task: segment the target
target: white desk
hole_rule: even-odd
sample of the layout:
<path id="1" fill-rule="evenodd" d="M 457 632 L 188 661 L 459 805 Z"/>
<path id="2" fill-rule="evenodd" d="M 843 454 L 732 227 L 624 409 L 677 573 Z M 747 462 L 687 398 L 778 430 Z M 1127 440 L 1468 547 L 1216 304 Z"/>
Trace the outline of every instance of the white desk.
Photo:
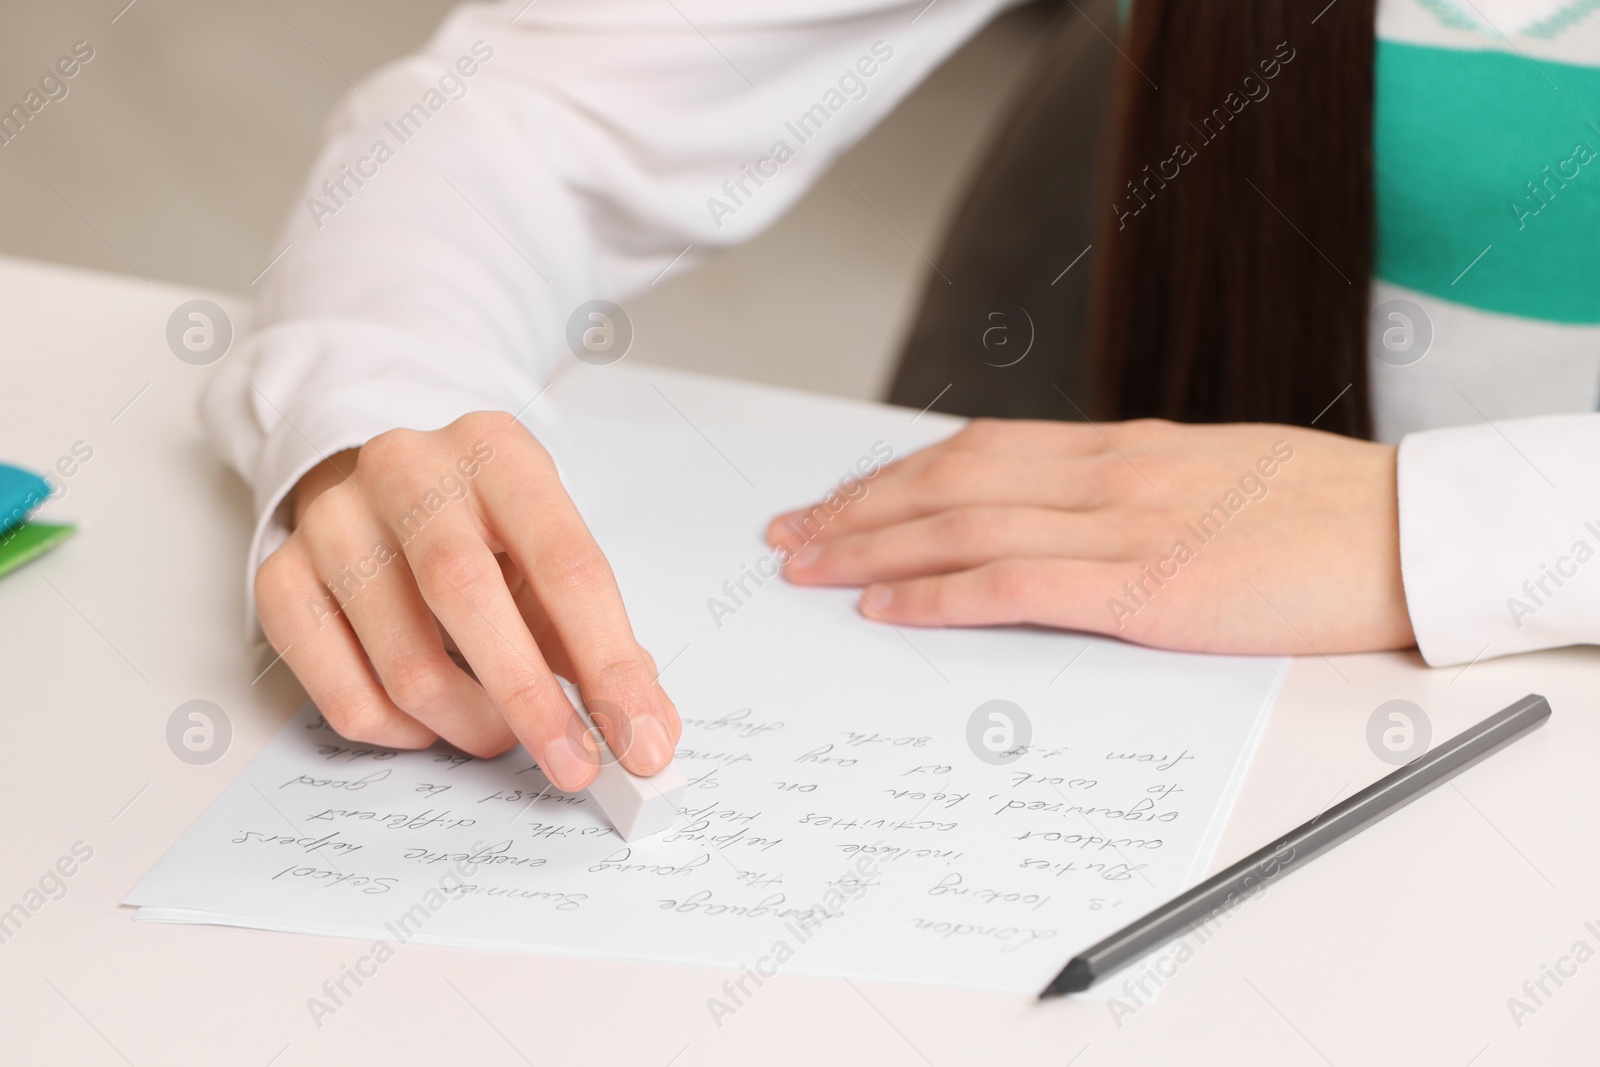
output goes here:
<path id="1" fill-rule="evenodd" d="M 1221 845 L 1218 867 L 1389 770 L 1367 749 L 1365 722 L 1379 702 L 1402 697 L 1422 705 L 1441 739 L 1531 690 L 1548 695 L 1555 713 L 1548 726 L 1250 901 L 1166 983 L 1157 1001 L 1116 1023 L 1104 1004 L 780 976 L 718 1030 L 705 1008 L 729 972 L 406 945 L 337 1015 L 314 1026 L 305 1001 L 360 953 L 355 942 L 221 928 L 136 924 L 118 901 L 261 748 L 304 697 L 281 664 L 251 684 L 272 656 L 244 645 L 241 567 L 249 524 L 247 494 L 208 449 L 194 414 L 205 371 L 174 359 L 163 340 L 168 313 L 193 293 L 27 263 L 0 261 L 0 343 L 7 383 L 0 397 L 0 459 L 44 469 L 81 439 L 95 450 L 49 513 L 82 522 L 76 539 L 0 582 L 0 661 L 4 666 L 0 912 L 81 840 L 94 854 L 0 949 L 0 1063 L 11 1064 L 574 1064 L 1077 1064 L 1467 1065 L 1594 1063 L 1600 958 L 1588 960 L 1517 1027 L 1506 1003 L 1581 940 L 1599 952 L 1600 858 L 1595 846 L 1600 796 L 1600 652 L 1574 649 L 1431 672 L 1411 653 L 1296 661 Z M 559 384 L 567 403 L 677 420 L 647 383 L 671 378 L 674 400 L 701 424 L 783 424 L 817 417 L 805 397 L 652 370 L 633 360 L 619 368 L 587 369 Z M 164 741 L 168 714 L 190 698 L 212 699 L 230 714 L 235 736 L 226 757 L 204 768 L 178 762 Z"/>

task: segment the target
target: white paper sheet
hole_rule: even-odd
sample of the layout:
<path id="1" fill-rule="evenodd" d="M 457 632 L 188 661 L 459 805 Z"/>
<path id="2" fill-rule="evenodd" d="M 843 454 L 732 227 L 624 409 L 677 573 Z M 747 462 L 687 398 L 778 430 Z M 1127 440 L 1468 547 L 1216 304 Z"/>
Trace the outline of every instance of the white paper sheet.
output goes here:
<path id="1" fill-rule="evenodd" d="M 1073 953 L 1197 880 L 1209 859 L 1286 665 L 1285 659 L 1179 655 L 1039 629 L 900 630 L 858 617 L 853 590 L 798 589 L 764 576 L 762 529 L 771 513 L 815 499 L 885 441 L 901 456 L 918 443 L 898 418 L 899 437 L 807 434 L 572 418 L 567 479 L 617 572 L 638 634 L 655 655 L 686 723 L 676 758 L 692 784 L 675 829 L 631 846 L 615 836 L 586 797 L 555 792 L 522 749 L 482 762 L 445 749 L 399 754 L 341 740 L 308 705 L 127 898 L 144 920 L 218 923 L 370 939 L 506 948 L 1035 993 Z M 1008 766 L 985 763 L 968 743 L 969 720 L 979 705 L 1001 698 L 1022 708 L 1031 726 L 1031 744 Z"/>

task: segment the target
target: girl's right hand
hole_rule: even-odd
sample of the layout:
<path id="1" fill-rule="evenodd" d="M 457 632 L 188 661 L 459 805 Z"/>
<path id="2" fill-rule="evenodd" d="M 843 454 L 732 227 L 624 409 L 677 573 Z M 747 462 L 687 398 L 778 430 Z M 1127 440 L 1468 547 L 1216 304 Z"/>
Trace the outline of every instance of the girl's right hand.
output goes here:
<path id="1" fill-rule="evenodd" d="M 669 763 L 682 730 L 675 707 L 657 681 L 654 662 L 633 636 L 611 568 L 567 495 L 548 454 L 525 428 L 505 412 L 476 412 L 436 431 L 393 430 L 329 459 L 302 478 L 293 493 L 294 531 L 256 575 L 257 606 L 264 631 L 330 724 L 347 738 L 397 748 L 423 748 L 440 738 L 479 758 L 499 754 L 521 741 L 556 787 L 571 793 L 588 787 L 599 767 L 599 747 L 559 687 L 555 673 L 576 681 L 609 749 L 634 773 L 651 775 Z M 475 678 L 451 659 L 453 649 L 471 666 Z"/>

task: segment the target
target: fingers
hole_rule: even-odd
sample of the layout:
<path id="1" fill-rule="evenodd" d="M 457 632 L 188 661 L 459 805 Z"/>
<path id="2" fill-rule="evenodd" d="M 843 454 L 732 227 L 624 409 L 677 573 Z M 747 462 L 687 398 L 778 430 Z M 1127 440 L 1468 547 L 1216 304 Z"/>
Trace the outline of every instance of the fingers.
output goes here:
<path id="1" fill-rule="evenodd" d="M 628 770 L 647 775 L 659 771 L 671 760 L 681 731 L 676 712 L 658 684 L 652 662 L 634 637 L 612 570 L 540 450 L 517 448 L 514 441 L 498 447 L 505 465 L 479 486 L 481 515 L 526 581 L 532 597 L 570 663 L 585 702 L 610 747 Z M 518 427 L 505 433 L 527 433 Z"/>
<path id="2" fill-rule="evenodd" d="M 583 723 L 565 697 L 521 616 L 499 564 L 470 506 L 463 506 L 471 494 L 433 507 L 422 502 L 439 497 L 437 466 L 449 466 L 431 435 L 394 431 L 364 445 L 355 477 L 372 510 L 402 536 L 402 549 L 424 602 L 451 636 L 495 706 L 547 775 L 559 788 L 571 792 L 587 788 L 599 768 L 599 754 Z M 470 437 L 475 430 L 490 431 L 483 419 L 474 425 L 465 418 L 452 426 L 468 432 L 452 435 L 452 442 L 496 459 L 496 468 L 478 473 L 479 486 L 496 476 L 514 480 L 519 472 L 486 441 L 486 453 Z M 531 499 L 542 500 L 547 494 L 538 483 L 521 485 Z M 509 423 L 509 416 L 499 415 L 496 422 Z"/>
<path id="3" fill-rule="evenodd" d="M 871 531 L 816 540 L 798 549 L 785 565 L 785 576 L 796 583 L 823 585 L 862 585 L 965 570 L 1005 558 L 1129 559 L 1136 554 L 1137 544 L 1132 518 L 1029 507 L 963 507 Z"/>
<path id="4" fill-rule="evenodd" d="M 660 671 L 653 656 L 641 647 L 642 651 L 649 665 L 655 694 L 663 710 L 664 717 L 670 726 L 674 749 L 681 738 L 682 730 L 681 720 L 675 704 L 659 681 Z"/>
<path id="5" fill-rule="evenodd" d="M 547 775 L 560 788 L 571 793 L 588 787 L 599 767 L 599 756 L 584 726 L 557 683 L 501 579 L 495 558 L 464 517 L 451 517 L 407 545 L 407 556 L 426 604 L 448 630 L 495 706 Z"/>
<path id="6" fill-rule="evenodd" d="M 556 786 L 571 792 L 588 787 L 600 766 L 597 742 L 558 686 L 551 664 L 578 683 L 606 742 L 631 771 L 650 774 L 670 763 L 681 729 L 676 709 L 659 684 L 653 661 L 634 638 L 610 569 L 569 500 L 544 450 L 506 413 L 482 411 L 435 432 L 391 431 L 362 446 L 350 478 L 327 476 L 296 496 L 297 531 L 257 577 L 263 625 L 334 726 L 346 735 L 399 747 L 420 747 L 441 736 L 474 755 L 491 756 L 520 739 Z M 477 681 L 450 659 L 453 651 L 466 660 Z"/>
<path id="7" fill-rule="evenodd" d="M 360 644 L 334 598 L 322 584 L 301 539 L 293 538 L 263 563 L 256 576 L 257 609 L 266 634 L 329 723 L 345 738 L 401 749 L 425 748 L 436 739 L 433 731 L 401 710 L 388 696 L 370 670 Z"/>
<path id="8" fill-rule="evenodd" d="M 1070 560 L 1005 560 L 993 562 L 957 573 L 870 585 L 863 590 L 859 608 L 866 617 L 899 625 L 922 626 L 980 626 L 1028 623 L 1066 629 L 1119 633 L 1118 617 L 1107 606 L 1127 572 L 1124 564 Z"/>
<path id="9" fill-rule="evenodd" d="M 1041 466 L 1040 457 L 1023 453 L 982 451 L 956 446 L 953 442 L 908 458 L 903 464 L 884 469 L 869 482 L 861 482 L 851 496 L 839 490 L 815 505 L 777 516 L 767 527 L 768 542 L 794 551 L 818 539 L 834 538 L 911 521 L 954 508 L 1031 506 L 1080 512 L 1104 505 L 1113 494 L 1124 462 L 1115 452 L 1072 454 Z"/>
<path id="10" fill-rule="evenodd" d="M 434 618 L 417 587 L 405 557 L 367 507 L 357 488 L 347 482 L 324 491 L 307 511 L 312 519 L 301 527 L 319 574 L 342 590 L 346 616 L 392 703 L 453 745 L 481 759 L 495 756 L 516 744 L 516 735 L 480 685 L 450 658 Z"/>
<path id="11" fill-rule="evenodd" d="M 546 614 L 532 588 L 513 563 L 502 558 L 502 565 L 524 619 L 545 657 L 557 673 L 570 680 L 579 676 L 560 636 Z M 653 682 L 653 691 L 664 713 L 674 748 L 681 738 L 682 724 L 675 705 L 659 681 L 661 670 L 648 650 L 640 646 L 640 651 L 648 666 Z"/>

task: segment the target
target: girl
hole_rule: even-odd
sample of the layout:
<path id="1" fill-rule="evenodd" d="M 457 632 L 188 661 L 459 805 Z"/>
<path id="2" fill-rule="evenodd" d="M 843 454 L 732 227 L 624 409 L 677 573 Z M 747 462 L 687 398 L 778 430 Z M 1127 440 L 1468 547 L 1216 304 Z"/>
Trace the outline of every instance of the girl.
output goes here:
<path id="1" fill-rule="evenodd" d="M 871 493 L 802 547 L 774 520 L 791 581 L 862 586 L 862 612 L 895 625 L 1048 624 L 1186 650 L 1320 654 L 1411 647 L 1436 665 L 1596 639 L 1599 579 L 1600 293 L 1591 260 L 1600 239 L 1600 17 L 1588 3 L 1403 0 L 1136 2 L 1120 23 L 1107 4 L 1071 5 L 956 226 L 947 255 L 966 267 L 946 288 L 980 294 L 955 313 L 930 301 L 897 382 L 896 397 L 921 407 L 945 377 L 949 410 L 1044 417 L 976 422 L 950 440 L 884 470 Z M 251 562 L 260 624 L 332 724 L 359 740 L 412 748 L 440 737 L 481 756 L 524 742 L 560 788 L 584 789 L 598 756 L 551 674 L 576 677 L 610 744 L 640 774 L 664 767 L 680 734 L 676 712 L 630 629 L 611 574 L 539 443 L 536 397 L 596 299 L 626 300 L 671 263 L 745 240 L 777 218 L 836 157 L 1002 6 L 997 0 L 769 0 L 765 3 L 513 2 L 458 10 L 424 52 L 375 75 L 342 109 L 283 238 L 291 250 L 267 277 L 256 334 L 213 382 L 206 419 L 229 460 L 254 484 L 260 519 Z M 982 358 L 980 281 L 1080 254 L 1045 241 L 1080 226 L 1090 247 L 1072 282 L 1029 297 L 1051 328 L 1021 364 Z M 968 353 L 948 377 L 928 333 L 954 313 Z M 475 681 L 448 656 L 446 636 L 474 668 Z M 352 584 L 352 560 L 378 576 Z"/>

